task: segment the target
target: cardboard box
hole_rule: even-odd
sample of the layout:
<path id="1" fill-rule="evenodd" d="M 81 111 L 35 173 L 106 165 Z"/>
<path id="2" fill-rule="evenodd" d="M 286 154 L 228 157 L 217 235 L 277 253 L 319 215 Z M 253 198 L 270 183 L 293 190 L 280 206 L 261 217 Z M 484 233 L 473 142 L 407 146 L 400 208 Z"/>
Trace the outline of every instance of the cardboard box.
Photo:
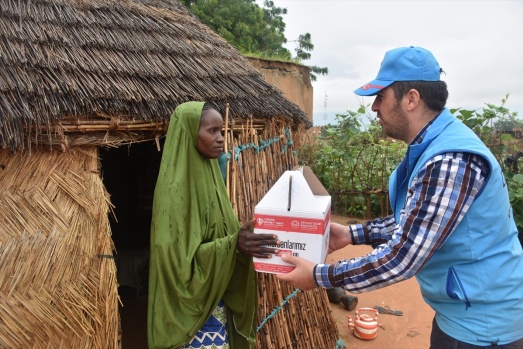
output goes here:
<path id="1" fill-rule="evenodd" d="M 254 215 L 256 222 L 253 233 L 276 234 L 281 242 L 278 254 L 269 259 L 261 258 L 253 258 L 254 266 L 256 271 L 276 274 L 281 273 L 288 273 L 294 269 L 294 265 L 285 262 L 279 257 L 284 253 L 290 253 L 296 256 L 302 257 L 314 263 L 324 263 L 328 250 L 330 227 L 331 197 L 309 167 L 298 167 L 290 171 L 286 171 L 278 180 L 255 207 Z"/>

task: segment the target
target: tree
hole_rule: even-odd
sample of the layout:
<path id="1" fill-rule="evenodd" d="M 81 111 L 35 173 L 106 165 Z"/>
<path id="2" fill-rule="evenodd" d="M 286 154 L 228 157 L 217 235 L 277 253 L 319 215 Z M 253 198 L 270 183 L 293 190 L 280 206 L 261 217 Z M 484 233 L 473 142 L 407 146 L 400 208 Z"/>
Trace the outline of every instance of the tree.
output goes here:
<path id="1" fill-rule="evenodd" d="M 263 58 L 293 60 L 299 63 L 305 60 L 309 60 L 314 46 L 311 40 L 311 35 L 307 33 L 300 35 L 298 39 L 292 42 L 297 42 L 296 57 L 283 45 L 288 42 L 284 34 L 285 26 L 283 15 L 287 14 L 287 9 L 275 6 L 273 1 L 265 0 L 263 9 L 253 0 L 182 0 L 181 2 L 196 16 L 205 24 L 238 49 L 239 53 L 250 55 L 254 54 Z M 316 81 L 316 74 L 327 75 L 329 69 L 312 66 L 311 80 Z"/>
<path id="2" fill-rule="evenodd" d="M 184 0 L 182 3 L 205 24 L 239 50 L 242 54 L 256 53 L 264 57 L 278 57 L 284 59 L 291 59 L 291 52 L 283 46 L 287 42 L 284 34 L 285 26 L 282 15 L 287 13 L 286 9 L 275 7 L 272 1 L 265 1 L 266 8 L 261 8 L 252 0 L 198 0 L 194 1 Z"/>
<path id="3" fill-rule="evenodd" d="M 312 57 L 310 51 L 314 50 L 314 45 L 312 44 L 311 37 L 311 33 L 306 33 L 299 36 L 298 40 L 293 41 L 299 43 L 295 50 L 296 52 L 296 60 L 300 62 L 304 60 L 308 60 Z M 311 80 L 315 82 L 317 78 L 315 74 L 326 75 L 328 74 L 328 68 L 324 67 L 311 66 L 312 73 L 311 76 Z"/>

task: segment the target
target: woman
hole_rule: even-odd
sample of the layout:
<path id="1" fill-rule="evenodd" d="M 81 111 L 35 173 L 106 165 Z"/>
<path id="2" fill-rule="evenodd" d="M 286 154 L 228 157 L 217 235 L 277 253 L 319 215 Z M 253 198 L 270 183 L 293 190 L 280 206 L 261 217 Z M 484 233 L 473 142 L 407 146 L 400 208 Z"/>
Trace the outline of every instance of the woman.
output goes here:
<path id="1" fill-rule="evenodd" d="M 205 107 L 203 102 L 187 102 L 177 107 L 171 118 L 165 144 L 154 196 L 151 232 L 151 246 L 148 313 L 148 338 L 149 348 L 222 348 L 243 349 L 255 347 L 257 318 L 256 314 L 257 300 L 256 274 L 253 268 L 251 256 L 269 258 L 277 250 L 262 246 L 279 244 L 276 235 L 251 233 L 254 220 L 241 227 L 229 201 L 217 159 L 223 151 L 224 139 L 222 135 L 223 121 L 221 116 L 216 110 Z"/>

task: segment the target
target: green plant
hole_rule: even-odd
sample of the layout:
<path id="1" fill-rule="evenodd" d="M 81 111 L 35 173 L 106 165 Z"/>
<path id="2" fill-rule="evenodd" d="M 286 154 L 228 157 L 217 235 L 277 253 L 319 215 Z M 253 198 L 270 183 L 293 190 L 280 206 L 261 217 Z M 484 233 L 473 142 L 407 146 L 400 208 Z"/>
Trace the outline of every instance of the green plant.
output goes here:
<path id="1" fill-rule="evenodd" d="M 381 128 L 373 121 L 364 124 L 364 119 L 370 117 L 367 107 L 361 106 L 358 110 L 336 115 L 337 124 L 323 127 L 321 134 L 315 141 L 302 148 L 298 155 L 301 163 L 310 166 L 333 197 L 333 207 L 340 213 L 360 217 L 377 216 L 387 209 L 388 177 L 405 153 L 405 144 L 384 138 L 381 132 Z"/>
<path id="2" fill-rule="evenodd" d="M 513 210 L 514 217 L 519 234 L 519 240 L 523 246 L 523 174 L 509 174 L 507 177 L 507 184 L 508 186 L 510 199 Z"/>
<path id="3" fill-rule="evenodd" d="M 491 151 L 499 162 L 501 166 L 507 182 L 511 204 L 513 209 L 514 217 L 518 229 L 520 242 L 523 244 L 523 175 L 517 173 L 517 162 L 523 160 L 516 159 L 516 167 L 505 160 L 521 150 L 523 142 L 516 140 L 508 131 L 519 128 L 521 131 L 522 123 L 516 112 L 512 112 L 505 107 L 509 94 L 501 100 L 501 105 L 497 106 L 493 104 L 486 104 L 486 107 L 476 110 L 451 109 L 452 113 L 465 124 L 475 132 Z"/>

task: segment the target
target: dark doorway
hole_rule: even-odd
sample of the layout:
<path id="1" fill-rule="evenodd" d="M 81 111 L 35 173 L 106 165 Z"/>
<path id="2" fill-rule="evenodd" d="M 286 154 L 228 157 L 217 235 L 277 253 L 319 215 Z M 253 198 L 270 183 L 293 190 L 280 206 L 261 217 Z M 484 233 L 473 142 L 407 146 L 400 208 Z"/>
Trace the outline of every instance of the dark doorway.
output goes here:
<path id="1" fill-rule="evenodd" d="M 117 148 L 100 148 L 100 154 L 103 182 L 109 194 L 113 208 L 113 212 L 109 214 L 109 218 L 115 249 L 115 259 L 117 268 L 118 290 L 121 301 L 120 312 L 122 335 L 122 349 L 147 349 L 146 323 L 147 315 L 147 293 L 150 229 L 152 209 L 152 201 L 162 153 L 158 150 L 157 145 L 154 141 L 137 143 Z"/>

